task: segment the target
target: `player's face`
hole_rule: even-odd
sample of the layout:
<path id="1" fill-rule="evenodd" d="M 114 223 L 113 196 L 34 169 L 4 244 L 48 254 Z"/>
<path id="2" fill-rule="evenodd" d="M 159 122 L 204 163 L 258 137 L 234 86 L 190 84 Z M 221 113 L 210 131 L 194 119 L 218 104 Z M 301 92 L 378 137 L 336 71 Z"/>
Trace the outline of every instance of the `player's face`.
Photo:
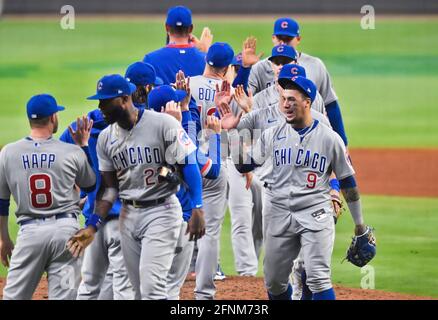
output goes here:
<path id="1" fill-rule="evenodd" d="M 289 41 L 285 42 L 285 41 L 279 39 L 277 36 L 273 35 L 272 37 L 272 41 L 274 46 L 281 45 L 286 45 L 291 46 L 295 48 L 297 47 L 300 42 L 301 38 L 300 36 L 296 37 L 294 37 Z"/>
<path id="2" fill-rule="evenodd" d="M 305 120 L 306 113 L 306 109 L 308 109 L 308 99 L 304 98 L 302 94 L 298 90 L 288 89 L 283 89 L 278 85 L 280 96 L 280 109 L 286 118 L 287 122 L 292 124 L 301 125 Z"/>
<path id="3" fill-rule="evenodd" d="M 120 120 L 127 118 L 129 118 L 129 114 L 127 112 L 123 107 L 124 101 L 123 97 L 118 97 L 116 98 L 99 100 L 99 108 L 103 115 L 105 122 L 109 124 L 112 124 Z"/>

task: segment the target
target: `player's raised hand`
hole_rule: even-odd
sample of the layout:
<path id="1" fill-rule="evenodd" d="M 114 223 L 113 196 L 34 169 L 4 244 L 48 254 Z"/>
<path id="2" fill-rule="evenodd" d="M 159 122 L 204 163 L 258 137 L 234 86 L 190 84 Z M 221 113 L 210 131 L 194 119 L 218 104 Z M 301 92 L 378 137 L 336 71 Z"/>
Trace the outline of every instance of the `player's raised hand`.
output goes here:
<path id="1" fill-rule="evenodd" d="M 1 239 L 0 242 L 0 254 L 1 262 L 7 269 L 9 266 L 9 262 L 12 255 L 12 252 L 14 248 L 14 245 L 8 235 L 5 239 Z"/>
<path id="2" fill-rule="evenodd" d="M 83 118 L 77 118 L 76 125 L 76 130 L 74 130 L 71 125 L 68 128 L 71 136 L 74 142 L 81 147 L 88 146 L 88 142 L 90 137 L 91 131 L 93 124 L 93 120 L 85 116 L 81 117 Z"/>
<path id="3" fill-rule="evenodd" d="M 182 90 L 186 92 L 186 97 L 182 100 L 180 104 L 181 108 L 181 111 L 189 111 L 189 105 L 191 97 L 190 84 L 190 77 L 186 78 L 184 72 L 180 69 L 176 76 L 176 80 L 175 84 L 177 90 Z"/>
<path id="4" fill-rule="evenodd" d="M 94 228 L 89 226 L 85 228 L 81 229 L 74 235 L 69 239 L 66 245 L 67 248 L 72 255 L 73 257 L 77 258 L 83 256 L 86 247 L 93 241 L 95 232 L 96 232 Z"/>
<path id="5" fill-rule="evenodd" d="M 207 128 L 211 130 L 217 134 L 220 134 L 221 132 L 221 120 L 215 116 L 213 115 L 211 116 L 207 116 L 206 125 Z"/>
<path id="6" fill-rule="evenodd" d="M 251 36 L 246 39 L 243 43 L 242 54 L 242 65 L 247 68 L 252 66 L 253 65 L 258 62 L 263 55 L 263 53 L 257 54 L 256 52 L 257 40 L 255 37 Z"/>
<path id="7" fill-rule="evenodd" d="M 221 106 L 220 105 L 217 109 L 219 114 L 221 118 L 221 125 L 222 129 L 226 129 L 227 130 L 232 129 L 237 127 L 240 121 L 243 112 L 238 112 L 240 113 L 236 116 L 234 115 L 228 105 Z"/>
<path id="8" fill-rule="evenodd" d="M 222 83 L 220 89 L 218 84 L 216 84 L 216 91 L 214 99 L 214 102 L 217 108 L 219 105 L 229 104 L 232 98 L 231 91 L 231 86 L 229 82 L 225 80 Z"/>
<path id="9" fill-rule="evenodd" d="M 253 95 L 251 89 L 248 88 L 248 96 L 246 93 L 243 87 L 243 85 L 237 85 L 237 86 L 233 95 L 233 97 L 241 109 L 246 113 L 247 113 L 251 112 L 253 103 Z"/>
<path id="10" fill-rule="evenodd" d="M 195 35 L 191 35 L 190 41 L 194 43 L 197 48 L 202 52 L 207 52 L 213 41 L 213 36 L 210 29 L 208 27 L 204 27 L 199 40 Z"/>
<path id="11" fill-rule="evenodd" d="M 176 102 L 172 100 L 172 101 L 167 102 L 165 107 L 162 107 L 161 113 L 162 112 L 163 112 L 172 116 L 177 120 L 180 122 L 182 121 L 182 115 L 180 106 Z"/>
<path id="12" fill-rule="evenodd" d="M 199 239 L 203 236 L 205 235 L 205 224 L 204 213 L 203 209 L 199 208 L 194 208 L 196 209 L 192 209 L 192 213 L 191 217 L 188 222 L 187 231 L 186 229 L 186 234 L 190 234 L 189 239 L 189 241 L 195 241 Z"/>

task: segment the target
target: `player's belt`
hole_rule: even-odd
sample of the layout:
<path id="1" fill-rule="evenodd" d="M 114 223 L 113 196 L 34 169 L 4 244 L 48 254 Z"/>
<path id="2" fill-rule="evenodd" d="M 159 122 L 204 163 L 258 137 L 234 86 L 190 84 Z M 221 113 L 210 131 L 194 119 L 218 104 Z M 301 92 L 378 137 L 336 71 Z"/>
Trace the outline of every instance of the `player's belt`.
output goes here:
<path id="1" fill-rule="evenodd" d="M 145 208 L 158 205 L 163 203 L 165 202 L 167 198 L 165 197 L 147 201 L 142 201 L 128 200 L 122 199 L 122 203 L 125 205 L 131 205 L 136 208 Z"/>
<path id="2" fill-rule="evenodd" d="M 77 219 L 77 215 L 74 213 L 63 213 L 59 214 L 47 217 L 35 218 L 30 219 L 20 222 L 20 226 L 37 223 L 42 221 L 46 221 L 55 220 L 66 218 L 72 218 Z"/>

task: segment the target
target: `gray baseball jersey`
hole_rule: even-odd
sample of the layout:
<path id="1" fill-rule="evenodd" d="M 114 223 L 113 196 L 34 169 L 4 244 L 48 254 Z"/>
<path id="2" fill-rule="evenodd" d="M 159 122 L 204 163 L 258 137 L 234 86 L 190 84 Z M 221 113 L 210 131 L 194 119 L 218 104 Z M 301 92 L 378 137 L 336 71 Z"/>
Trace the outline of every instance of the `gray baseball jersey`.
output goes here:
<path id="1" fill-rule="evenodd" d="M 275 84 L 264 89 L 260 92 L 254 96 L 252 110 L 256 110 L 270 106 L 277 105 L 279 101 L 279 93 Z M 321 113 L 325 114 L 325 106 L 324 101 L 322 97 L 318 91 L 315 98 L 311 106 L 315 110 Z"/>
<path id="2" fill-rule="evenodd" d="M 205 127 L 207 116 L 215 115 L 216 107 L 214 103 L 214 99 L 216 92 L 216 83 L 220 88 L 223 80 L 210 78 L 202 75 L 190 78 L 190 85 L 191 93 L 200 111 L 200 120 L 202 129 L 205 129 Z M 226 131 L 221 131 L 221 158 L 224 162 L 228 154 L 228 135 Z M 200 148 L 205 154 L 208 150 L 208 142 L 202 134 L 200 139 Z M 230 107 L 235 115 L 240 110 L 234 100 L 231 100 Z M 231 88 L 231 92 L 233 92 L 233 88 Z"/>
<path id="3" fill-rule="evenodd" d="M 269 128 L 280 125 L 281 123 L 285 123 L 285 118 L 279 109 L 278 105 L 274 105 L 269 107 L 253 111 L 243 116 L 237 128 L 239 131 L 245 129 L 250 131 L 253 137 L 256 142 L 263 132 Z M 267 161 L 260 167 L 256 168 L 255 172 L 261 181 L 269 183 L 272 183 L 272 176 L 270 175 L 272 171 L 272 161 Z M 311 108 L 312 117 L 322 123 L 330 127 L 330 124 L 327 118 L 321 113 Z"/>
<path id="4" fill-rule="evenodd" d="M 75 184 L 84 189 L 95 184 L 96 178 L 92 168 L 88 162 L 85 153 L 78 146 L 65 143 L 53 138 L 41 141 L 32 140 L 29 136 L 14 143 L 6 145 L 0 153 L 0 199 L 9 199 L 12 194 L 17 203 L 16 213 L 18 222 L 31 218 L 71 212 L 79 213 L 79 193 L 75 191 Z"/>
<path id="5" fill-rule="evenodd" d="M 98 138 L 97 151 L 100 171 L 116 171 L 119 182 L 119 195 L 121 199 L 142 201 L 146 201 L 169 196 L 177 192 L 177 187 L 171 185 L 165 181 L 158 182 L 158 169 L 164 165 L 169 164 L 183 163 L 186 156 L 195 151 L 196 147 L 186 133 L 179 122 L 173 117 L 163 113 L 145 110 L 138 122 L 130 131 L 120 128 L 117 123 L 111 125 L 102 131 Z"/>
<path id="6" fill-rule="evenodd" d="M 306 69 L 306 77 L 314 82 L 324 101 L 325 105 L 326 105 L 338 99 L 332 85 L 330 76 L 323 62 L 319 58 L 300 52 L 297 63 Z M 272 86 L 275 82 L 275 75 L 270 62 L 267 58 L 260 61 L 252 67 L 248 83 L 254 94 L 258 93 L 267 87 Z"/>
<path id="7" fill-rule="evenodd" d="M 304 133 L 299 133 L 287 122 L 268 129 L 262 133 L 253 150 L 252 157 L 256 163 L 263 164 L 268 156 L 272 155 L 271 159 L 273 167 L 272 176 L 273 180 L 272 187 L 276 198 L 287 198 L 285 206 L 288 210 L 297 211 L 321 204 L 330 202 L 330 188 L 329 181 L 332 170 L 336 175 L 337 179 L 341 180 L 355 173 L 349 160 L 344 143 L 338 134 L 315 119 L 310 128 Z"/>

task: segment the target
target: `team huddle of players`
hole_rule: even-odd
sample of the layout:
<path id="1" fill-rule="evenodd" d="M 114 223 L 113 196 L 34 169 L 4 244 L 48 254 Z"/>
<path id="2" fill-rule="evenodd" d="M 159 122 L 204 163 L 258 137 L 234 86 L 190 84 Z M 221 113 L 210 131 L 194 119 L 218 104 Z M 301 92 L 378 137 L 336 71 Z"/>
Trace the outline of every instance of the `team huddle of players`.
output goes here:
<path id="1" fill-rule="evenodd" d="M 193 27 L 191 12 L 184 6 L 169 8 L 166 21 L 167 45 L 146 55 L 143 60 L 129 65 L 124 75 L 105 75 L 98 81 L 96 91 L 89 99 L 98 101 L 98 108 L 73 122 L 62 134 L 59 140 L 52 138 L 58 127 L 58 111 L 64 110 L 50 94 L 32 96 L 27 105 L 27 113 L 31 129 L 29 136 L 4 147 L 0 154 L 0 246 L 2 263 L 9 268 L 3 299 L 31 299 L 44 271 L 48 279 L 49 299 L 179 299 L 181 288 L 192 266 L 196 278 L 195 299 L 214 299 L 216 289 L 214 281 L 218 271 L 221 227 L 228 207 L 231 215 L 232 241 L 236 271 L 243 276 L 255 276 L 263 246 L 265 251 L 263 270 L 268 297 L 272 299 L 336 299 L 330 278 L 330 265 L 334 239 L 334 227 L 341 210 L 341 189 L 354 221 L 356 238 L 372 237 L 371 229 L 363 222 L 360 198 L 346 146 L 347 140 L 337 99 L 328 72 L 320 59 L 295 50 L 301 40 L 299 24 L 289 17 L 275 20 L 272 38 L 274 45 L 270 57 L 263 60 L 256 52 L 256 38 L 250 37 L 243 42 L 242 52 L 237 55 L 228 43 L 213 42 L 210 30 L 205 27 L 199 39 L 192 35 Z M 11 194 L 17 203 L 17 222 L 20 226 L 15 248 L 9 236 L 8 227 L 9 202 Z M 81 212 L 85 217 L 85 227 L 80 229 L 78 217 Z"/>

